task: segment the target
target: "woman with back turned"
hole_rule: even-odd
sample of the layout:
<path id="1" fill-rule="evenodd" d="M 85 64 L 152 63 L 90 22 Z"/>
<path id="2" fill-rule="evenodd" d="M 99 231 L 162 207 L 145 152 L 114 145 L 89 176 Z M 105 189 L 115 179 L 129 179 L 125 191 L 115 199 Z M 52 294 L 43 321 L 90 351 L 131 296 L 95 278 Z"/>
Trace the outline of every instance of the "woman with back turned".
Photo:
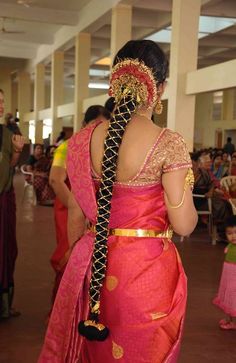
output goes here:
<path id="1" fill-rule="evenodd" d="M 112 119 L 104 123 L 99 122 L 83 129 L 69 141 L 68 149 L 67 168 L 72 190 L 69 202 L 69 241 L 74 247 L 57 295 L 39 363 L 110 363 L 119 361 L 125 363 L 141 363 L 177 362 L 185 312 L 186 300 L 186 279 L 180 259 L 174 245 L 171 241 L 172 230 L 182 235 L 187 235 L 192 232 L 198 220 L 193 203 L 191 189 L 193 181 L 190 158 L 183 139 L 180 135 L 168 129 L 161 129 L 151 122 L 151 118 L 154 107 L 159 114 L 162 108 L 161 97 L 164 90 L 167 67 L 167 61 L 161 49 L 152 41 L 128 41 L 115 57 L 110 80 L 110 96 L 114 96 L 116 104 Z"/>

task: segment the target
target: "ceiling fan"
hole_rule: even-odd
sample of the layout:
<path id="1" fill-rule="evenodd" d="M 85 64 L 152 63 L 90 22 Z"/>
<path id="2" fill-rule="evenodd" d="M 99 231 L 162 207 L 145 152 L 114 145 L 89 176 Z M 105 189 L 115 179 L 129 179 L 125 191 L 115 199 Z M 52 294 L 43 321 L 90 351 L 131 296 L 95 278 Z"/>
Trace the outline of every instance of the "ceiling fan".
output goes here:
<path id="1" fill-rule="evenodd" d="M 5 22 L 6 18 L 2 18 L 2 25 L 0 29 L 0 34 L 22 34 L 26 33 L 23 31 L 19 31 L 15 30 L 16 31 L 7 30 L 5 27 Z"/>
<path id="2" fill-rule="evenodd" d="M 29 8 L 31 5 L 32 4 L 36 1 L 32 0 L 17 0 L 17 4 L 20 5 L 25 6 L 23 7 Z"/>

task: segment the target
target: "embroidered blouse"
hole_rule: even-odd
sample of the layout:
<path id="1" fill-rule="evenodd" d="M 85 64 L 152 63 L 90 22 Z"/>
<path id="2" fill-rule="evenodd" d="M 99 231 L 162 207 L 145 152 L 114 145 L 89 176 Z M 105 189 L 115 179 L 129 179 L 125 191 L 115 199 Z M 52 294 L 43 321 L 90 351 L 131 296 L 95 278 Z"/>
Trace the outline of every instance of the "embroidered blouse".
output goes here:
<path id="1" fill-rule="evenodd" d="M 153 146 L 150 150 L 144 162 L 136 176 L 127 182 L 118 182 L 118 184 L 137 185 L 143 185 L 156 183 L 161 182 L 162 174 L 176 170 L 185 168 L 187 169 L 192 167 L 192 162 L 185 142 L 182 136 L 176 132 L 166 128 L 162 129 L 162 130 Z"/>

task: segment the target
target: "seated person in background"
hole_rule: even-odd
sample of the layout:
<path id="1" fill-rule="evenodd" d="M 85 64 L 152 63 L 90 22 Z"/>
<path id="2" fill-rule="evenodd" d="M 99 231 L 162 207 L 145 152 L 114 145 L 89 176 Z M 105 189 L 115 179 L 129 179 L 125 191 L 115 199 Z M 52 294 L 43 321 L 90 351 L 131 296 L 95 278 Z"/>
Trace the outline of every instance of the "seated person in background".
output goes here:
<path id="1" fill-rule="evenodd" d="M 232 155 L 230 166 L 229 175 L 235 176 L 236 174 L 236 153 L 235 151 Z"/>
<path id="2" fill-rule="evenodd" d="M 209 155 L 202 155 L 197 153 L 192 156 L 193 168 L 195 180 L 193 194 L 205 195 L 208 198 L 212 198 L 212 211 L 214 220 L 218 222 L 218 224 L 223 223 L 224 220 L 233 214 L 231 205 L 227 199 L 226 193 L 221 189 L 220 190 L 220 185 L 217 185 L 209 172 L 209 169 L 211 165 L 211 160 Z M 203 198 L 194 198 L 194 203 L 197 210 L 208 210 L 208 203 L 207 199 Z M 220 227 L 218 231 L 220 234 Z"/>
<path id="3" fill-rule="evenodd" d="M 236 182 L 235 182 L 229 186 L 229 192 L 230 198 L 234 199 L 235 201 L 236 199 Z"/>
<path id="4" fill-rule="evenodd" d="M 236 214 L 236 182 L 235 182 L 229 186 L 229 194 L 230 200 L 234 214 Z"/>
<path id="5" fill-rule="evenodd" d="M 54 146 L 49 146 L 46 151 L 45 156 L 40 157 L 40 158 L 34 165 L 34 171 L 33 169 L 34 177 L 34 181 L 33 185 L 36 193 L 37 201 L 42 204 L 47 204 L 52 202 L 52 201 L 55 197 L 54 193 L 52 189 L 49 185 L 49 175 L 52 163 L 53 157 L 53 155 L 55 148 Z"/>
<path id="6" fill-rule="evenodd" d="M 227 153 L 225 151 L 222 155 L 222 166 L 223 170 L 222 175 L 223 173 L 223 177 L 228 176 L 230 171 L 230 155 Z"/>
<path id="7" fill-rule="evenodd" d="M 224 176 L 224 171 L 222 155 L 220 153 L 216 153 L 213 158 L 212 167 L 211 165 L 211 170 L 214 176 L 219 180 Z"/>
<path id="8" fill-rule="evenodd" d="M 35 165 L 43 156 L 43 146 L 40 144 L 35 144 L 34 146 L 33 153 L 29 158 L 26 164 L 26 170 L 30 172 L 34 171 Z"/>

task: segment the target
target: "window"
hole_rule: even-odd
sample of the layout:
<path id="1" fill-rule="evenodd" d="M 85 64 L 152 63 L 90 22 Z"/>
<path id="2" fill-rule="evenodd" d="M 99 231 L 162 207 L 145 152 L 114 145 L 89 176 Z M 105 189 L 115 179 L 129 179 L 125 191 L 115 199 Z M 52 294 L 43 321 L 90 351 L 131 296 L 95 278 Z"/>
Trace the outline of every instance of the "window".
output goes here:
<path id="1" fill-rule="evenodd" d="M 44 120 L 43 121 L 43 139 L 45 139 L 49 137 L 49 136 L 52 132 L 52 120 L 50 119 L 46 119 Z"/>
<path id="2" fill-rule="evenodd" d="M 217 91 L 219 92 L 214 92 L 213 97 L 213 105 L 212 114 L 212 118 L 214 121 L 221 120 L 222 120 L 222 114 L 223 96 L 223 92 L 221 91 Z"/>
<path id="3" fill-rule="evenodd" d="M 35 144 L 35 120 L 30 120 L 29 123 L 29 139 L 30 139 L 32 144 Z"/>

